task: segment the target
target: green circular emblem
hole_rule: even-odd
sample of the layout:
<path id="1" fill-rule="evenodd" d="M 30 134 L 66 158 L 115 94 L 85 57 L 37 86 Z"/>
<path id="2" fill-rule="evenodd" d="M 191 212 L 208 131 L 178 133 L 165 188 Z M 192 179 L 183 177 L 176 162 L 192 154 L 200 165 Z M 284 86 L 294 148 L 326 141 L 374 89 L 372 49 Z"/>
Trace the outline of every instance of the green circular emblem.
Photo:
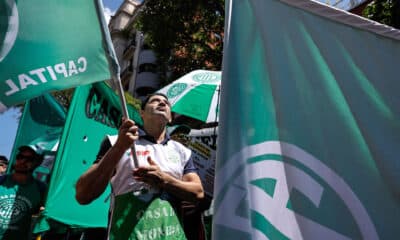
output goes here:
<path id="1" fill-rule="evenodd" d="M 4 59 L 13 47 L 18 34 L 19 24 L 18 10 L 16 5 L 15 0 L 9 0 L 7 1 L 0 1 L 0 7 L 1 11 L 0 18 L 0 63 Z"/>
<path id="2" fill-rule="evenodd" d="M 221 77 L 220 73 L 204 72 L 202 73 L 198 73 L 193 75 L 192 79 L 196 82 L 201 83 L 206 83 L 204 84 L 211 83 L 216 83 L 220 82 L 221 78 Z"/>
<path id="3" fill-rule="evenodd" d="M 183 83 L 177 83 L 173 85 L 172 85 L 168 91 L 167 92 L 167 97 L 169 98 L 173 98 L 177 96 L 183 92 L 187 87 L 187 84 Z"/>

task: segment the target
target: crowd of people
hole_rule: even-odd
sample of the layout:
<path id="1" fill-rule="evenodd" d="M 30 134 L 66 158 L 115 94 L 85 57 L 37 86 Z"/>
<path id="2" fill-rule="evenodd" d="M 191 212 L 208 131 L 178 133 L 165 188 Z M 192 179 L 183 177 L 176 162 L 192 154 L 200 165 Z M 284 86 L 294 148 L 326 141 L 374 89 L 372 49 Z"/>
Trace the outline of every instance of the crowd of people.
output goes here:
<path id="1" fill-rule="evenodd" d="M 143 120 L 143 127 L 137 126 L 134 121 L 124 118 L 116 136 L 106 136 L 102 143 L 96 158 L 88 170 L 81 175 L 76 184 L 76 200 L 83 205 L 89 204 L 103 193 L 110 183 L 112 191 L 107 231 L 102 231 L 102 238 L 107 239 L 206 239 L 203 224 L 201 220 L 201 212 L 206 204 L 204 190 L 194 162 L 191 150 L 171 138 L 167 132 L 167 126 L 172 120 L 171 106 L 166 95 L 157 93 L 148 96 L 142 103 L 140 114 Z M 16 158 L 7 174 L 2 176 L 0 182 L 0 199 L 5 202 L 0 204 L 0 239 L 29 239 L 31 235 L 31 216 L 42 211 L 47 186 L 32 177 L 33 170 L 43 161 L 43 156 L 35 146 L 26 145 L 19 148 Z M 91 231 L 87 231 L 84 239 L 100 239 L 97 230 L 95 238 Z M 0 171 L 7 167 L 8 159 L 1 157 Z M 139 165 L 131 164 L 134 157 Z M 7 195 L 7 205 L 5 199 Z"/>
<path id="2" fill-rule="evenodd" d="M 11 165 L 11 169 L 7 171 L 8 161 L 4 156 L 1 161 L 6 166 L 1 169 L 9 172 L 0 176 L 0 239 L 30 239 L 31 235 L 31 226 L 32 216 L 39 213 L 43 209 L 46 190 L 46 185 L 33 177 L 33 171 L 43 162 L 43 156 L 35 146 L 20 146 L 18 150 L 15 160 Z"/>

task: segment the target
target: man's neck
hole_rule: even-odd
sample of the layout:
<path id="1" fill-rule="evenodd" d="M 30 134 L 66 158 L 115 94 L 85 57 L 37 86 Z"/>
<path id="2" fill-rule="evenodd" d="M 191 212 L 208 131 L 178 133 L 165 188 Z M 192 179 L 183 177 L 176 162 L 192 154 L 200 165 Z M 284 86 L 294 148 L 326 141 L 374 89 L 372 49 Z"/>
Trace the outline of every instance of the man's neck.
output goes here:
<path id="1" fill-rule="evenodd" d="M 160 143 L 164 141 L 165 140 L 166 132 L 166 127 L 162 125 L 152 126 L 147 126 L 145 123 L 144 125 L 144 129 L 148 135 L 152 136 L 157 143 Z"/>
<path id="2" fill-rule="evenodd" d="M 14 181 L 21 184 L 27 183 L 31 178 L 32 177 L 30 173 L 24 173 L 14 172 L 11 176 L 13 181 Z"/>

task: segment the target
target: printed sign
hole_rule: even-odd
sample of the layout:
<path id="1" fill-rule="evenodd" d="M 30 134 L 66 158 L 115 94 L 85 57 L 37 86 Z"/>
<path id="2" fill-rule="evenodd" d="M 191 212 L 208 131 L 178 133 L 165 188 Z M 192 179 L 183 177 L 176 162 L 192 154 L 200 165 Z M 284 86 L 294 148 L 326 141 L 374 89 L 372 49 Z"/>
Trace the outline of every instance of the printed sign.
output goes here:
<path id="1" fill-rule="evenodd" d="M 217 128 L 209 128 L 207 129 L 195 130 L 191 130 L 188 136 L 189 140 L 187 146 L 187 147 L 191 149 L 194 155 L 194 161 L 198 169 L 200 177 L 202 181 L 203 187 L 206 194 L 211 197 L 213 196 L 214 180 L 215 164 L 216 158 L 216 154 Z"/>

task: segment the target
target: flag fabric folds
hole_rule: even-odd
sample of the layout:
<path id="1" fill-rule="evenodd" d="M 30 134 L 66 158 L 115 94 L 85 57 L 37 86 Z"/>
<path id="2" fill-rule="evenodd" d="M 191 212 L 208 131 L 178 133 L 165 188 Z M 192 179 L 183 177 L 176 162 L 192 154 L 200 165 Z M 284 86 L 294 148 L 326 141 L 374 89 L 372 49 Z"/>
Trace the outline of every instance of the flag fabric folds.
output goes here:
<path id="1" fill-rule="evenodd" d="M 46 211 L 42 213 L 35 228 L 34 232 L 42 232 L 56 229 L 69 226 L 75 228 L 106 227 L 109 203 L 107 199 L 109 189 L 97 200 L 90 204 L 83 206 L 78 204 L 74 197 L 75 193 L 74 186 L 79 176 L 90 167 L 96 157 L 101 142 L 106 134 L 116 134 L 122 117 L 121 107 L 118 96 L 114 92 L 105 82 L 80 86 L 75 89 L 73 99 L 67 113 L 51 95 L 47 94 L 27 101 L 22 114 L 11 158 L 11 165 L 14 160 L 19 146 L 24 145 L 34 145 L 41 149 L 45 156 L 43 163 L 34 172 L 35 177 L 49 185 L 45 207 Z M 129 116 L 139 125 L 143 124 L 139 114 L 132 106 L 127 105 Z"/>
<path id="2" fill-rule="evenodd" d="M 110 40 L 108 31 L 104 31 L 104 19 L 101 0 L 83 1 L 76 0 L 66 1 L 58 1 L 40 0 L 36 1 L 22 0 L 8 0 L 0 2 L 1 13 L 0 18 L 0 110 L 40 95 L 50 90 L 60 90 L 94 82 L 106 80 L 111 78 L 110 69 L 115 68 L 115 64 L 109 65 L 108 59 L 114 59 L 106 42 Z"/>
<path id="3" fill-rule="evenodd" d="M 112 89 L 103 82 L 90 85 L 80 86 L 75 89 L 74 95 L 67 116 L 50 179 L 49 188 L 45 205 L 46 210 L 38 224 L 35 232 L 39 232 L 49 230 L 46 222 L 50 222 L 50 228 L 54 222 L 62 223 L 69 226 L 86 228 L 91 227 L 106 227 L 108 217 L 109 199 L 110 189 L 108 188 L 99 198 L 88 205 L 80 205 L 75 199 L 75 185 L 80 175 L 90 167 L 96 158 L 101 142 L 107 134 L 112 135 L 117 133 L 117 129 L 121 122 L 122 114 L 119 99 Z M 128 104 L 129 115 L 138 125 L 142 125 L 142 121 L 138 112 Z"/>
<path id="4" fill-rule="evenodd" d="M 49 94 L 44 94 L 44 95 L 34 98 L 26 102 L 22 113 L 14 143 L 14 147 L 10 159 L 12 165 L 19 147 L 23 145 L 35 145 L 44 155 L 44 162 L 35 170 L 34 175 L 37 179 L 46 182 L 49 180 L 49 175 L 53 165 L 54 159 L 65 122 L 66 116 L 66 110 Z"/>
<path id="5" fill-rule="evenodd" d="M 226 1 L 226 20 L 220 119 L 214 197 L 213 239 L 389 239 L 400 235 L 398 220 L 400 216 L 400 166 L 397 159 L 400 154 L 400 86 L 397 60 L 400 55 L 400 32 L 396 30 L 345 12 L 309 0 L 254 0 L 234 1 Z"/>

